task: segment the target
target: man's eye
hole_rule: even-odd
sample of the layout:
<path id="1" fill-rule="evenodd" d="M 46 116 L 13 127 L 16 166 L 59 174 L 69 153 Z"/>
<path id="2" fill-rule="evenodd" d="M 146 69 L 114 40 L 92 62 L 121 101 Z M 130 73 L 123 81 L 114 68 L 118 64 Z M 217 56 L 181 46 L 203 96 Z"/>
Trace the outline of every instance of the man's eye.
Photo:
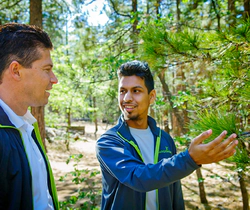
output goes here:
<path id="1" fill-rule="evenodd" d="M 51 70 L 49 69 L 44 69 L 44 71 L 49 72 Z"/>

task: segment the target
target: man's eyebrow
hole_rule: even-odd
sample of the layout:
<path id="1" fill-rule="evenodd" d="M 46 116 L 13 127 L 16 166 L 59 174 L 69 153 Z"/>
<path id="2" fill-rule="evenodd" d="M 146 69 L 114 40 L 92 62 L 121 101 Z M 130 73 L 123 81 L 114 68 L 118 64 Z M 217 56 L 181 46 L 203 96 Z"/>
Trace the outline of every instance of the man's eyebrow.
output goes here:
<path id="1" fill-rule="evenodd" d="M 144 87 L 138 85 L 138 86 L 131 87 L 134 89 L 139 88 L 143 89 L 142 88 Z"/>
<path id="2" fill-rule="evenodd" d="M 138 85 L 136 86 L 131 87 L 133 88 L 144 88 L 142 86 Z M 127 87 L 121 86 L 119 87 L 121 88 L 125 88 Z"/>
<path id="3" fill-rule="evenodd" d="M 42 67 L 49 67 L 53 68 L 53 64 L 47 64 Z"/>

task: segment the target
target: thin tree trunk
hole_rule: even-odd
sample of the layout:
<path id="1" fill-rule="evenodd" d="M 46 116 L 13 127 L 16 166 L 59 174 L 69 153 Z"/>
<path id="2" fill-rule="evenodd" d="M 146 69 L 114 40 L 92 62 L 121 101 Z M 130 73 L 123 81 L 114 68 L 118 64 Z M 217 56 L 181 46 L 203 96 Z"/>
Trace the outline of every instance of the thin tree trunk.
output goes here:
<path id="1" fill-rule="evenodd" d="M 133 17 L 135 20 L 134 19 L 132 27 L 133 29 L 132 35 L 133 45 L 132 51 L 133 55 L 137 50 L 137 47 L 138 33 L 137 27 L 138 23 L 137 6 L 138 6 L 137 0 L 132 0 L 132 7 Z"/>
<path id="2" fill-rule="evenodd" d="M 165 109 L 163 118 L 164 130 L 165 132 L 170 133 L 169 122 L 169 117 L 168 110 L 166 110 Z"/>
<path id="3" fill-rule="evenodd" d="M 216 0 L 212 0 L 212 5 L 216 14 L 217 20 L 217 27 L 219 31 L 221 30 L 220 19 L 221 19 L 220 12 L 220 8 L 217 7 L 219 7 Z"/>
<path id="4" fill-rule="evenodd" d="M 44 106 L 39 106 L 41 107 L 31 107 L 31 112 L 32 114 L 36 119 L 38 123 L 39 129 L 43 144 L 44 144 L 45 149 L 46 149 L 45 138 L 46 133 L 45 128 L 44 113 Z"/>
<path id="5" fill-rule="evenodd" d="M 202 204 L 208 204 L 207 197 L 206 199 L 206 194 L 203 180 L 202 173 L 200 168 L 199 167 L 196 171 L 198 181 L 199 187 L 200 200 Z"/>
<path id="6" fill-rule="evenodd" d="M 94 131 L 95 136 L 95 138 L 98 130 L 97 112 L 95 111 L 94 112 L 94 117 L 95 129 L 95 133 Z M 94 111 L 96 107 L 96 98 L 94 95 L 93 99 L 93 103 Z"/>
<path id="7" fill-rule="evenodd" d="M 249 210 L 249 200 L 248 193 L 245 182 L 245 174 L 242 170 L 242 172 L 238 172 L 238 175 L 240 186 L 242 197 L 243 206 L 243 210 Z"/>
<path id="8" fill-rule="evenodd" d="M 162 85 L 162 87 L 165 93 L 164 95 L 166 96 L 170 104 L 170 107 L 172 107 L 172 111 L 176 120 L 176 121 L 178 124 L 178 129 L 180 129 L 180 134 L 182 134 L 186 133 L 185 123 L 177 108 L 174 108 L 174 105 L 171 99 L 172 99 L 172 94 L 169 89 L 168 85 L 166 84 L 164 75 L 164 71 L 162 71 L 162 72 L 158 74 L 158 78 L 159 78 Z"/>
<path id="9" fill-rule="evenodd" d="M 157 19 L 160 19 L 160 14 L 159 10 L 160 6 L 162 0 L 156 0 L 155 8 L 157 17 Z"/>
<path id="10" fill-rule="evenodd" d="M 176 9 L 177 15 L 176 13 L 177 19 L 178 24 L 180 20 L 180 13 L 181 15 L 180 6 L 180 0 L 176 0 Z"/>
<path id="11" fill-rule="evenodd" d="M 244 0 L 244 17 L 245 19 L 249 18 L 250 12 L 250 0 Z"/>
<path id="12" fill-rule="evenodd" d="M 228 18 L 229 24 L 230 26 L 234 26 L 235 22 L 236 15 L 235 6 L 235 0 L 228 0 L 228 6 L 229 16 L 229 20 Z"/>
<path id="13" fill-rule="evenodd" d="M 70 142 L 69 140 L 70 136 L 69 132 L 71 125 L 71 107 L 69 107 L 66 109 L 67 123 L 67 129 L 66 127 L 67 138 L 65 140 L 65 145 L 68 152 L 69 150 L 69 142 Z"/>

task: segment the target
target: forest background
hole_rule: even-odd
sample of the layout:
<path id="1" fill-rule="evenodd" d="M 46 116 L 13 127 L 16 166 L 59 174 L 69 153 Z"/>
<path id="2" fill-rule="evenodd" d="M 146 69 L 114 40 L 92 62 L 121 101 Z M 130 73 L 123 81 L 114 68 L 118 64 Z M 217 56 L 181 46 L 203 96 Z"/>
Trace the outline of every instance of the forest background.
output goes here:
<path id="1" fill-rule="evenodd" d="M 66 133 L 70 134 L 73 127 L 71 122 L 80 121 L 89 121 L 94 123 L 96 133 L 100 123 L 114 124 L 120 114 L 117 104 L 117 85 L 116 70 L 124 62 L 136 59 L 148 62 L 155 77 L 157 96 L 157 100 L 150 110 L 150 115 L 156 119 L 160 127 L 171 134 L 179 148 L 185 149 L 193 137 L 205 129 L 212 128 L 215 135 L 226 129 L 230 134 L 235 131 L 238 135 L 240 143 L 236 154 L 224 162 L 230 165 L 230 172 L 227 176 L 238 182 L 242 197 L 237 201 L 239 209 L 249 210 L 249 171 L 250 160 L 249 156 L 250 148 L 249 143 L 250 73 L 249 69 L 250 59 L 250 21 L 249 17 L 250 7 L 250 0 L 182 0 L 87 0 L 56 1 L 42 0 L 0 0 L 0 24 L 11 22 L 28 23 L 38 25 L 48 32 L 54 44 L 53 56 L 54 70 L 60 82 L 52 90 L 49 104 L 45 107 L 31 108 L 32 113 L 37 117 L 44 143 L 49 151 L 50 145 L 46 139 L 48 128 L 66 128 Z M 61 203 L 62 209 L 99 209 L 96 201 L 100 196 L 100 192 L 92 187 L 90 195 L 79 190 L 78 194 Z M 201 168 L 197 172 L 197 186 L 199 190 L 200 202 L 209 207 Z M 73 182 L 86 182 L 88 172 L 84 170 L 78 170 L 76 166 Z M 65 141 L 67 149 L 73 139 L 69 134 Z M 78 162 L 81 154 L 69 157 Z M 102 24 L 98 24 L 97 14 L 101 14 Z M 86 203 L 76 205 L 80 199 L 87 199 Z M 95 177 L 99 171 L 95 171 L 90 175 Z"/>

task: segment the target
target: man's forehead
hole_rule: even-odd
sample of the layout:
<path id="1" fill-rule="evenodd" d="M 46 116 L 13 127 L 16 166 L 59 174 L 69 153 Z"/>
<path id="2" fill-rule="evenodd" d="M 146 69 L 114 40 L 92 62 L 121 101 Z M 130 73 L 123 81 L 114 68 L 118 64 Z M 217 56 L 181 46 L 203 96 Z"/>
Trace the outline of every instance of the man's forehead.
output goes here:
<path id="1" fill-rule="evenodd" d="M 145 86 L 144 80 L 140 77 L 135 75 L 131 76 L 124 76 L 120 78 L 119 83 L 119 88 L 144 88 Z"/>

